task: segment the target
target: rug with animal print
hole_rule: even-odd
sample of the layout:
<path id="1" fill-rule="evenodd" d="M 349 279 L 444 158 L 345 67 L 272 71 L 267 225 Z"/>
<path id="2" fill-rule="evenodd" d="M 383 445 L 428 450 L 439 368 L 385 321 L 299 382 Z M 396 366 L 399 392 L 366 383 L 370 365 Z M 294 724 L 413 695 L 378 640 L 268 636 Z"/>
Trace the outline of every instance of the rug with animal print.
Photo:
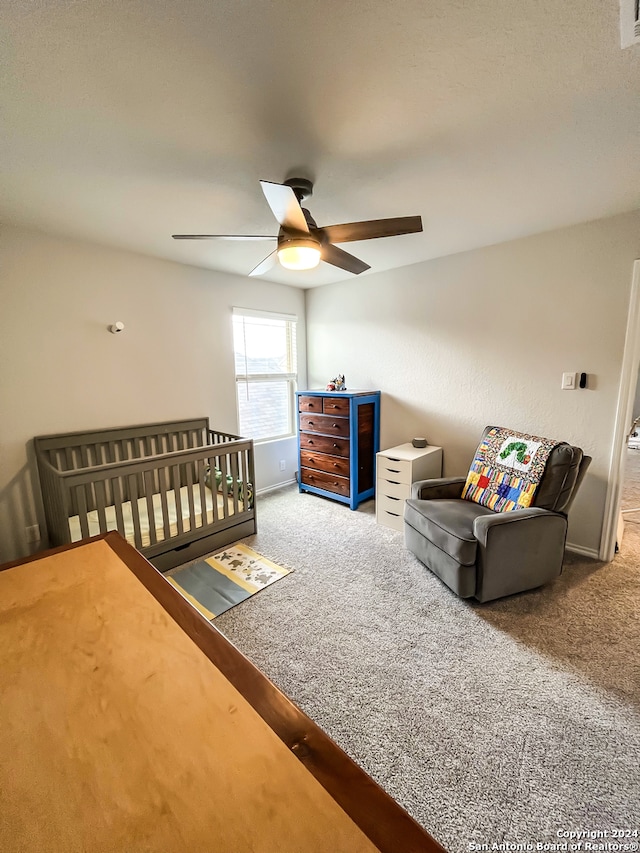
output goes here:
<path id="1" fill-rule="evenodd" d="M 283 568 L 247 546 L 239 543 L 191 565 L 173 570 L 164 577 L 201 613 L 210 621 L 224 612 L 290 573 L 291 569 Z"/>

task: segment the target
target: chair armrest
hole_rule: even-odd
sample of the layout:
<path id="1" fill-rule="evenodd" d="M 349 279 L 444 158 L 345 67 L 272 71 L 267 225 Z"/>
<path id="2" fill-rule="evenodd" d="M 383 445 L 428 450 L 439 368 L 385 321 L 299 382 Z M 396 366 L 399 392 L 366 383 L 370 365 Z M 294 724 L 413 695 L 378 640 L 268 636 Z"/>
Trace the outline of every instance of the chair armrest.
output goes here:
<path id="1" fill-rule="evenodd" d="M 417 481 L 412 484 L 411 496 L 415 499 L 459 499 L 462 494 L 463 487 L 466 481 L 466 477 L 455 477 L 453 478 L 439 478 Z"/>
<path id="2" fill-rule="evenodd" d="M 530 507 L 518 510 L 479 516 L 474 520 L 473 531 L 475 537 L 481 545 L 486 547 L 488 538 L 492 530 L 497 532 L 506 525 L 516 525 L 522 522 L 537 518 L 560 519 L 566 524 L 565 516 L 545 509 Z"/>
<path id="3" fill-rule="evenodd" d="M 563 514 L 539 508 L 531 507 L 505 513 L 485 514 L 474 518 L 473 532 L 478 542 L 476 561 L 476 599 L 482 603 L 543 585 L 561 574 L 566 539 L 567 519 Z"/>

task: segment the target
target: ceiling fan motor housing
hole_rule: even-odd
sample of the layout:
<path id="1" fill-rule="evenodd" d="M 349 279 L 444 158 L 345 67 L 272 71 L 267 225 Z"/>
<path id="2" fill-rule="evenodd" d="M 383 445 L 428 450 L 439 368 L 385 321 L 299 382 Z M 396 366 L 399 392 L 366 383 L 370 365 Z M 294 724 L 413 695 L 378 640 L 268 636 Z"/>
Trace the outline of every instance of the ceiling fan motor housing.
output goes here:
<path id="1" fill-rule="evenodd" d="M 298 177 L 294 177 L 288 179 L 283 182 L 285 186 L 289 186 L 294 192 L 299 202 L 313 194 L 313 182 L 307 179 Z"/>

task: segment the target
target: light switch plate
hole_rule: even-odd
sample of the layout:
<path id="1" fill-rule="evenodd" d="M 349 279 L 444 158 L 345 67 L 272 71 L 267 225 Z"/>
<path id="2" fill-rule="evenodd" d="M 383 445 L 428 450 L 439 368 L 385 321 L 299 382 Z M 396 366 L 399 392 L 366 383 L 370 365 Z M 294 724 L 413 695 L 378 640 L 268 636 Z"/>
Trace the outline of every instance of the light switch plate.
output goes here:
<path id="1" fill-rule="evenodd" d="M 561 386 L 562 390 L 574 390 L 576 387 L 576 372 L 565 372 L 562 376 L 562 382 Z"/>

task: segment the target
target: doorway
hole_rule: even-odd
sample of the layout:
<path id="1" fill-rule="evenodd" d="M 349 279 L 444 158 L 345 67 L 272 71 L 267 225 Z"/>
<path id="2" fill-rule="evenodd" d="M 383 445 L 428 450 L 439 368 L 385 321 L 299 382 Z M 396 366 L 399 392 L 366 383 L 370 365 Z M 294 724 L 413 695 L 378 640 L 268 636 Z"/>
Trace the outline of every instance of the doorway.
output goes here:
<path id="1" fill-rule="evenodd" d="M 614 435 L 610 464 L 603 533 L 599 558 L 608 562 L 614 558 L 618 536 L 622 537 L 620 519 L 637 519 L 640 527 L 640 511 L 636 516 L 631 512 L 620 513 L 624 508 L 631 510 L 640 505 L 640 488 L 637 494 L 639 499 L 636 504 L 633 482 L 637 466 L 640 487 L 640 458 L 636 459 L 635 454 L 640 454 L 640 449 L 630 448 L 629 443 L 632 434 L 640 363 L 640 260 L 636 260 L 634 264 L 629 308 L 615 422 Z M 628 482 L 628 490 L 623 498 L 625 478 Z"/>

